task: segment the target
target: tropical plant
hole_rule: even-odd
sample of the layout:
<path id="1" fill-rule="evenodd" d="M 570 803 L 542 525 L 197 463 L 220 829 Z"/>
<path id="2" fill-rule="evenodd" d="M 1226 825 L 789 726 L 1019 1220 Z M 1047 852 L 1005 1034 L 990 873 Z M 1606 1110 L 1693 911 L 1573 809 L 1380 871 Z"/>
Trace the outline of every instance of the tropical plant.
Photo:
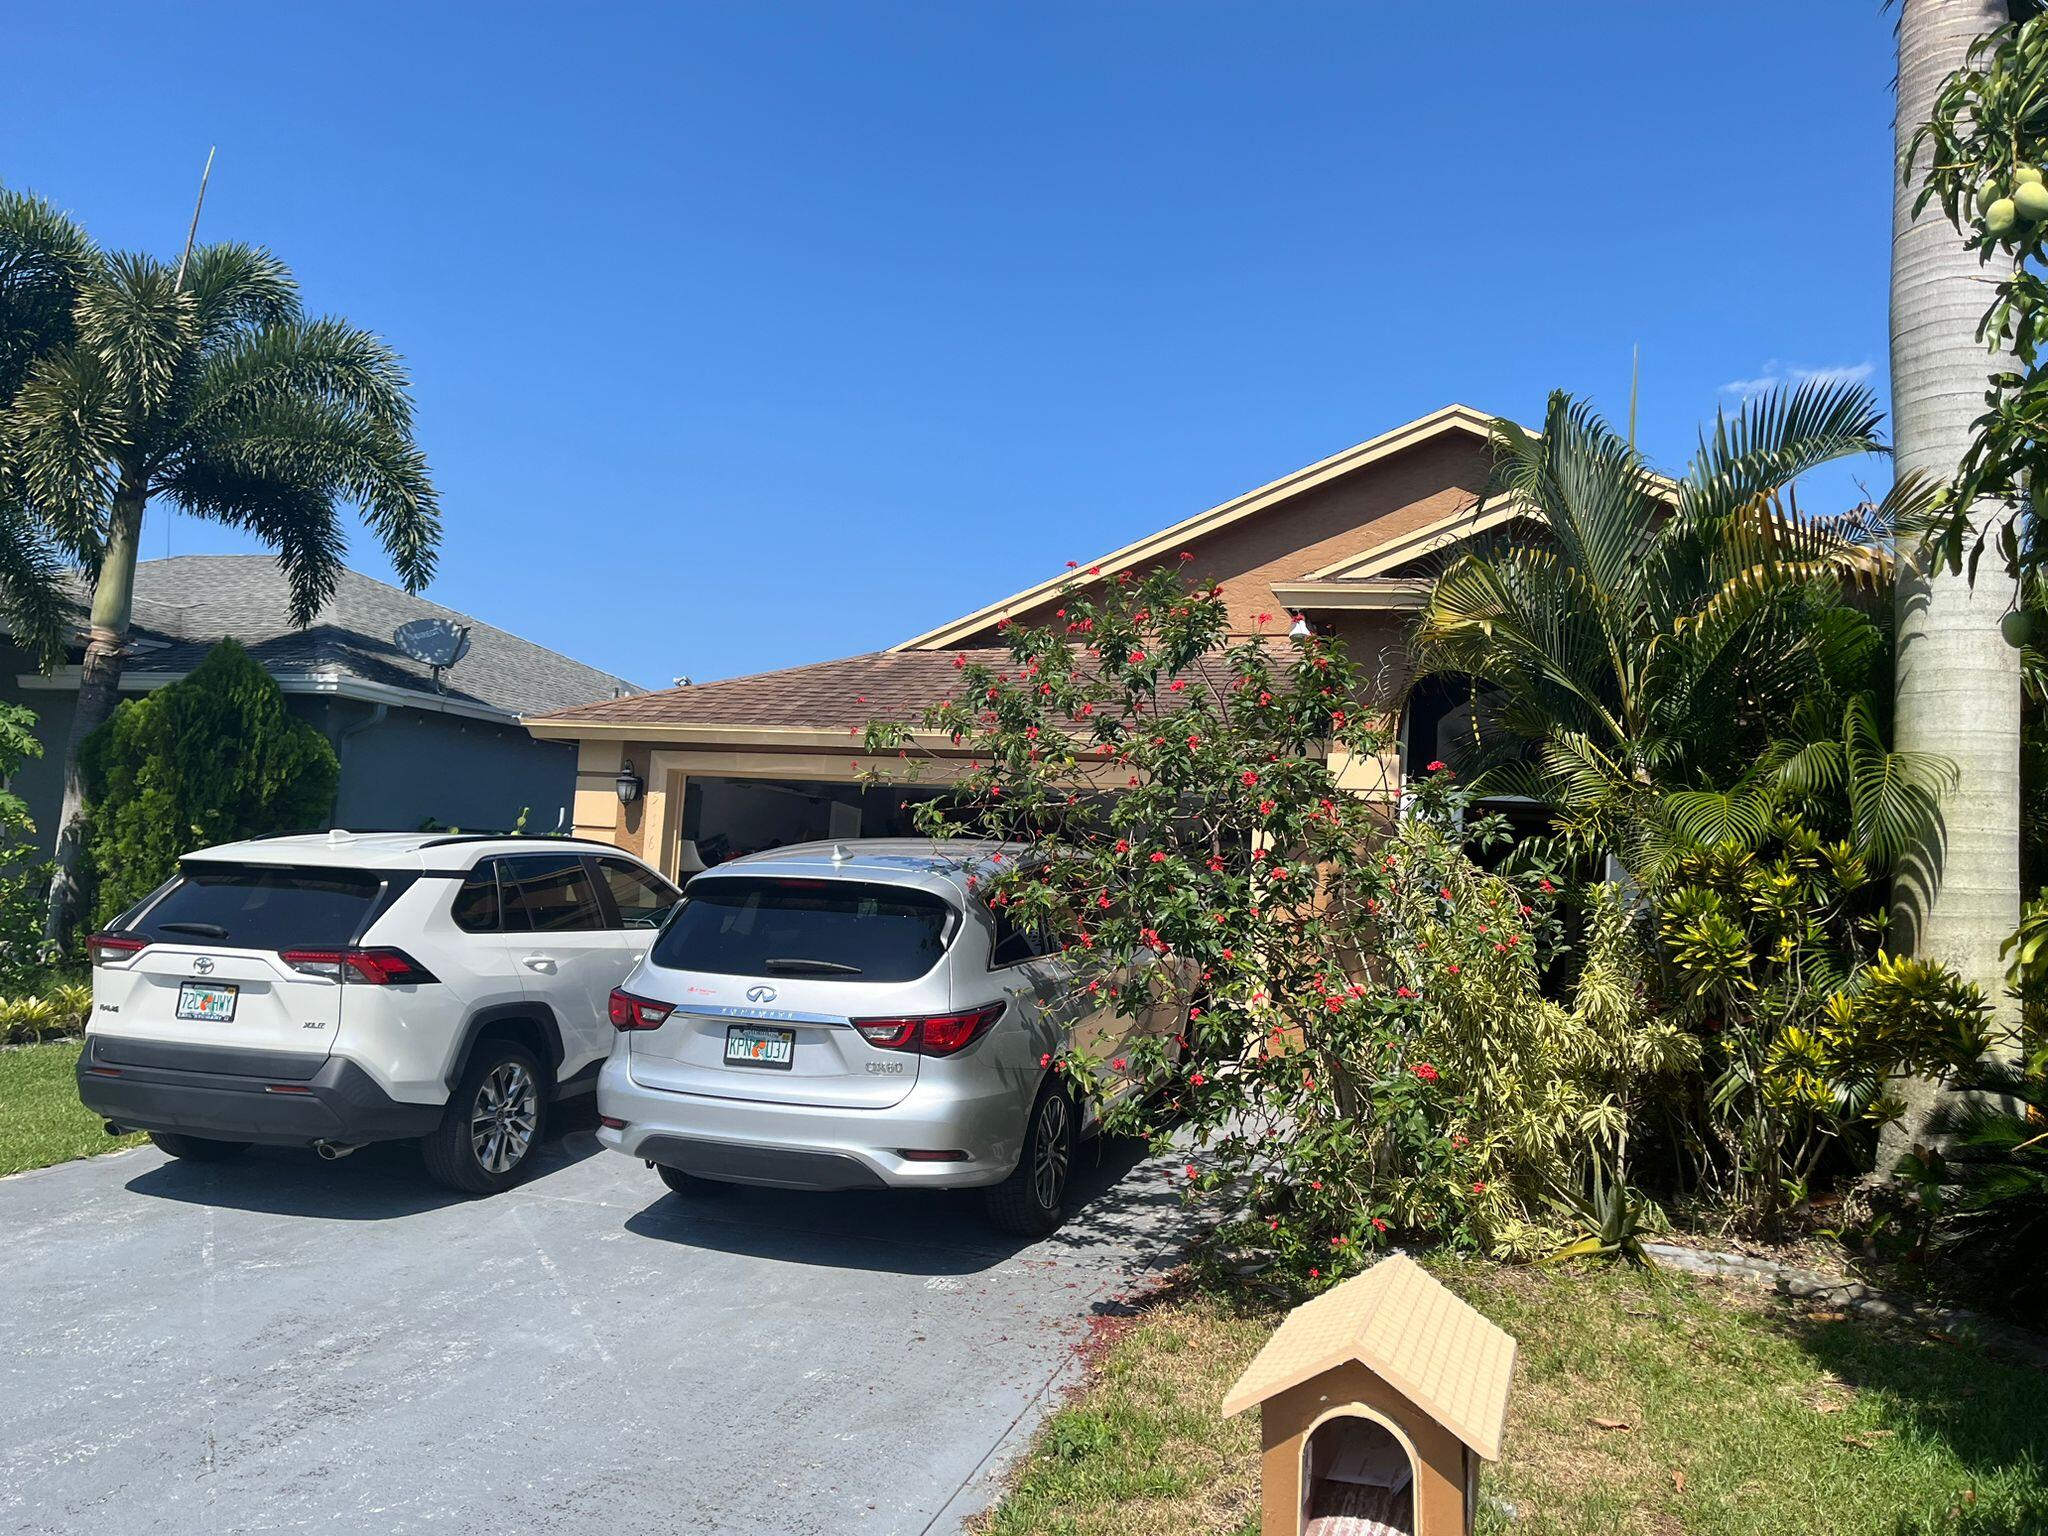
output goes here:
<path id="1" fill-rule="evenodd" d="M 1528 514 L 1518 531 L 1465 551 L 1433 583 L 1414 639 L 1420 671 L 1471 678 L 1477 689 L 1473 756 L 1488 788 L 1526 793 L 1552 808 L 1557 834 L 1570 850 L 1613 858 L 1637 880 L 1650 879 L 1674 843 L 1758 838 L 1785 802 L 1831 790 L 1853 796 L 1849 830 L 1869 856 L 1886 857 L 1932 815 L 1939 764 L 1886 751 L 1871 691 L 1881 684 L 1887 641 L 1882 625 L 1850 593 L 1883 586 L 1883 560 L 1871 545 L 1925 497 L 1915 483 L 1902 483 L 1882 504 L 1834 517 L 1807 517 L 1795 507 L 1791 483 L 1818 464 L 1879 449 L 1875 401 L 1862 386 L 1816 381 L 1748 400 L 1732 419 L 1720 417 L 1682 478 L 1663 479 L 1583 402 L 1553 394 L 1540 435 L 1505 421 L 1495 423 L 1496 464 L 1486 501 Z"/>
<path id="2" fill-rule="evenodd" d="M 1870 1167 L 1876 1134 L 1903 1110 L 1890 1081 L 1901 1072 L 1941 1073 L 1983 1050 L 1988 1007 L 1980 991 L 1935 962 L 1884 953 L 1883 887 L 1851 843 L 1825 840 L 1794 819 L 1780 818 L 1763 846 L 1729 840 L 1690 850 L 1670 863 L 1652 897 L 1667 980 L 1662 989 L 1703 1042 L 1705 1075 L 1670 1140 L 1687 1169 L 1683 1182 L 1734 1214 L 1770 1221 L 1803 1198 L 1831 1154 L 1851 1167 Z"/>
<path id="3" fill-rule="evenodd" d="M 24 800 L 11 789 L 0 787 L 0 986 L 12 987 L 40 969 L 45 958 L 41 937 L 41 897 L 46 877 L 36 843 L 36 831 Z M 24 706 L 0 702 L 0 786 L 10 783 L 20 766 L 43 751 L 35 732 L 36 715 Z"/>
<path id="4" fill-rule="evenodd" d="M 2035 1317 L 2048 1297 L 2048 1047 L 2041 1047 L 2024 1060 L 1996 1059 L 1972 1063 L 1951 1075 L 1925 1126 L 1928 1139 L 1908 1154 L 1901 1173 L 1935 1196 L 1933 1254 L 1975 1276 L 2018 1313 Z"/>
<path id="5" fill-rule="evenodd" d="M 92 578 L 90 625 L 70 738 L 47 921 L 50 937 L 61 939 L 76 898 L 82 844 L 80 746 L 112 713 L 131 621 L 134 572 L 145 510 L 159 497 L 187 515 L 245 530 L 273 546 L 290 583 L 292 617 L 306 624 L 336 587 L 346 546 L 337 508 L 358 507 L 411 591 L 433 574 L 439 526 L 434 493 L 414 438 L 407 375 L 384 341 L 340 319 L 307 317 L 287 267 L 263 250 L 240 244 L 197 246 L 174 265 L 140 254 L 94 252 L 82 234 L 51 228 L 45 205 L 0 222 L 0 271 L 17 261 L 29 239 L 86 254 L 69 279 L 68 334 L 51 333 L 0 412 L 0 484 Z"/>
<path id="6" fill-rule="evenodd" d="M 313 725 L 289 715 L 278 685 L 237 642 L 228 639 L 218 644 L 187 678 L 124 704 L 85 743 L 81 754 L 90 791 L 88 859 L 97 883 L 94 920 L 103 925 L 170 877 L 180 856 L 194 848 L 283 831 L 312 829 L 326 822 L 338 787 L 339 761 L 331 744 Z"/>
<path id="7" fill-rule="evenodd" d="M 1603 1159 L 1594 1158 L 1590 1193 L 1585 1196 L 1572 1196 L 1569 1203 L 1579 1216 L 1582 1229 L 1580 1235 L 1548 1256 L 1549 1262 L 1567 1262 L 1577 1259 L 1599 1259 L 1611 1262 L 1623 1262 L 1651 1277 L 1657 1273 L 1656 1263 L 1644 1245 L 1644 1238 L 1663 1229 L 1662 1213 L 1619 1180 L 1609 1177 Z"/>
<path id="8" fill-rule="evenodd" d="M 1192 1146 L 1181 1179 L 1212 1222 L 1205 1254 L 1289 1283 L 1324 1284 L 1400 1233 L 1528 1254 L 1556 1246 L 1558 1190 L 1578 1184 L 1594 1150 L 1620 1163 L 1643 1078 L 1692 1060 L 1693 1040 L 1643 1009 L 1641 939 L 1616 893 L 1589 928 L 1579 986 L 1570 1006 L 1544 996 L 1543 973 L 1558 936 L 1551 881 L 1484 871 L 1467 851 L 1505 836 L 1446 768 L 1429 774 L 1401 818 L 1337 787 L 1330 753 L 1382 754 L 1388 729 L 1339 643 L 1231 640 L 1220 589 L 1165 573 L 1116 575 L 1093 597 L 1070 591 L 1048 625 L 1007 627 L 1007 662 L 957 660 L 958 689 L 919 720 L 873 722 L 867 750 L 904 757 L 899 778 L 938 752 L 956 791 L 914 812 L 934 837 L 968 830 L 1030 844 L 1031 854 L 976 888 L 995 920 L 1050 936 L 1077 966 L 1080 1008 L 1104 1002 L 1151 1025 L 1113 1055 L 1079 1041 L 1045 1070 L 1106 1100 L 1112 1126 Z M 1157 1097 L 1127 1094 L 1130 1084 L 1157 1085 Z"/>

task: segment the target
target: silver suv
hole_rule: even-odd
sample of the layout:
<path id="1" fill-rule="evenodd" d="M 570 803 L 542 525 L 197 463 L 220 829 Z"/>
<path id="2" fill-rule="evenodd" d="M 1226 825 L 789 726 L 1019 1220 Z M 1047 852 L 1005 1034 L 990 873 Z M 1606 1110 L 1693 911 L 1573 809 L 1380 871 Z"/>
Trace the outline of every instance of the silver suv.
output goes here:
<path id="1" fill-rule="evenodd" d="M 610 1000 L 618 1040 L 598 1079 L 599 1141 L 650 1164 L 675 1191 L 726 1183 L 824 1190 L 887 1187 L 984 1187 L 990 1218 L 1009 1231 L 1041 1236 L 1061 1223 L 1074 1145 L 1099 1125 L 1102 1104 L 1080 1100 L 1052 1063 L 1071 1042 L 1107 1062 L 1123 1061 L 1131 1036 L 1150 1031 L 1178 1038 L 1186 1015 L 1171 986 L 1150 989 L 1161 1001 L 1139 1017 L 1120 1017 L 1104 1002 L 1119 972 L 1110 963 L 1086 975 L 972 893 L 1017 852 L 986 844 L 872 840 L 795 846 L 735 861 L 695 877 L 649 952 Z M 1115 1097 L 1143 1090 L 1128 1072 L 1109 1091 Z"/>

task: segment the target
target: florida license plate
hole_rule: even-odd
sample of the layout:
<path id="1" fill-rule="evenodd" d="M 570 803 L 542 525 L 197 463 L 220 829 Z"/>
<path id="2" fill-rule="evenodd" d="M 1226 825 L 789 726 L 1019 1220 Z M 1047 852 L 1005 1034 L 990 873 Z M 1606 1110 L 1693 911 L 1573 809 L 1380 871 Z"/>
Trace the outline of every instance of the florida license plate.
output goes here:
<path id="1" fill-rule="evenodd" d="M 176 1008 L 177 1019 L 211 1022 L 226 1022 L 234 1019 L 239 989 L 236 984 L 187 982 L 180 985 Z"/>
<path id="2" fill-rule="evenodd" d="M 741 1026 L 732 1026 L 727 1029 L 724 1057 L 726 1064 L 789 1070 L 793 1065 L 794 1032 L 790 1030 Z"/>

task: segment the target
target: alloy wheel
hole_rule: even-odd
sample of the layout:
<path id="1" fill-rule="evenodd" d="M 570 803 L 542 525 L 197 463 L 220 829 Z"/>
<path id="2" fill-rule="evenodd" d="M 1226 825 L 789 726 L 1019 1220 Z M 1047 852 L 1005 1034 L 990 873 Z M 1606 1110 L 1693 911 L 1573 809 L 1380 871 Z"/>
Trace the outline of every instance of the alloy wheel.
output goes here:
<path id="1" fill-rule="evenodd" d="M 1068 1170 L 1071 1111 L 1065 1097 L 1056 1092 L 1048 1095 L 1041 1105 L 1038 1131 L 1033 1154 L 1033 1195 L 1043 1209 L 1054 1210 L 1060 1205 Z"/>
<path id="2" fill-rule="evenodd" d="M 503 1174 L 518 1166 L 530 1150 L 537 1125 L 538 1095 L 533 1077 L 522 1063 L 508 1060 L 495 1067 L 479 1085 L 470 1121 L 471 1146 L 479 1166 L 492 1174 Z"/>

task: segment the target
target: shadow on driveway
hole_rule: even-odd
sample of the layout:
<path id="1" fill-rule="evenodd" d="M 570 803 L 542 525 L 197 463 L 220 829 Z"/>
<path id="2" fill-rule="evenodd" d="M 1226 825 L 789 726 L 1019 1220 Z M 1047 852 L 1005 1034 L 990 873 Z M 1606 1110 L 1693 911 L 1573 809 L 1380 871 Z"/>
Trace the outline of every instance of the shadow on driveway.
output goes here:
<path id="1" fill-rule="evenodd" d="M 1074 1168 L 1068 1221 L 1048 1239 L 1031 1239 L 1001 1232 L 988 1222 L 978 1190 L 804 1192 L 745 1186 L 707 1186 L 702 1194 L 676 1195 L 661 1189 L 660 1197 L 627 1220 L 625 1229 L 641 1237 L 743 1256 L 824 1267 L 936 1276 L 971 1276 L 1014 1261 L 1023 1250 L 1043 1245 L 1045 1262 L 1123 1261 L 1133 1253 L 1163 1252 L 1177 1244 L 1179 1199 L 1156 1165 L 1147 1165 L 1143 1141 L 1107 1137 L 1084 1149 Z"/>
<path id="2" fill-rule="evenodd" d="M 171 1159 L 128 1180 L 126 1187 L 135 1193 L 182 1202 L 265 1214 L 347 1221 L 381 1221 L 416 1215 L 479 1198 L 445 1188 L 429 1180 L 417 1145 L 409 1141 L 373 1144 L 335 1162 L 324 1161 L 309 1148 L 256 1147 L 239 1157 L 214 1164 Z M 596 1122 L 594 1096 L 584 1095 L 551 1108 L 542 1143 L 535 1153 L 529 1181 L 578 1163 L 602 1150 L 593 1135 Z"/>

